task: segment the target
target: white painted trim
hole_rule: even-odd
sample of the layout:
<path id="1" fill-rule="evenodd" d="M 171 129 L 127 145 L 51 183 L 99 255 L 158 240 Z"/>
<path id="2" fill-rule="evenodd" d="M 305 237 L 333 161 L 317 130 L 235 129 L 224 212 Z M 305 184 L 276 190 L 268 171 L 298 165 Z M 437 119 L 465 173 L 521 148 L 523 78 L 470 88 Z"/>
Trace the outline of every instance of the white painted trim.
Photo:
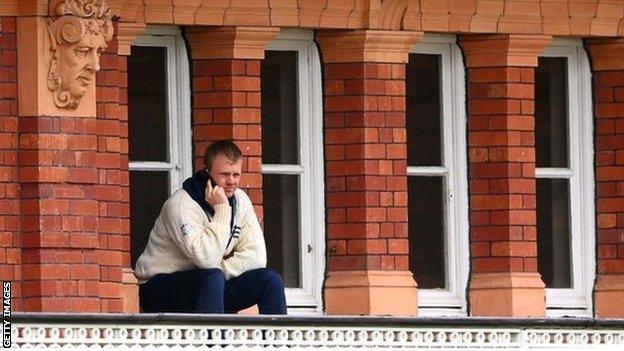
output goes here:
<path id="1" fill-rule="evenodd" d="M 170 162 L 165 162 L 143 161 L 133 161 L 129 162 L 129 166 L 130 170 L 135 171 L 171 171 L 179 167 L 175 164 Z"/>
<path id="2" fill-rule="evenodd" d="M 440 55 L 441 59 L 442 130 L 443 166 L 408 166 L 408 176 L 435 176 L 444 178 L 446 194 L 445 201 L 445 227 L 448 228 L 445 247 L 446 259 L 447 289 L 419 289 L 419 314 L 427 316 L 440 315 L 466 315 L 466 289 L 468 280 L 470 261 L 469 254 L 468 193 L 466 147 L 466 124 L 464 67 L 461 53 L 454 36 L 426 34 L 421 41 L 412 48 L 411 53 L 434 54 Z"/>
<path id="3" fill-rule="evenodd" d="M 573 287 L 569 289 L 546 289 L 548 316 L 571 315 L 582 315 L 587 316 L 592 314 L 592 292 L 595 275 L 595 234 L 593 140 L 593 122 L 591 88 L 591 73 L 587 56 L 580 40 L 556 38 L 542 55 L 548 57 L 566 57 L 568 64 L 568 101 L 569 133 L 568 140 L 570 168 L 536 168 L 536 178 L 547 178 L 569 179 L 571 246 L 572 281 Z"/>
<path id="4" fill-rule="evenodd" d="M 322 313 L 322 286 L 324 277 L 325 261 L 324 190 L 323 125 L 320 57 L 313 40 L 313 32 L 297 30 L 281 30 L 276 39 L 268 45 L 267 50 L 277 50 L 296 51 L 298 55 L 298 71 L 299 153 L 299 164 L 262 164 L 262 174 L 280 174 L 299 175 L 300 183 L 299 193 L 300 197 L 299 219 L 300 226 L 301 288 L 287 288 L 286 291 L 289 313 L 294 314 L 310 313 L 310 308 L 317 313 Z"/>
<path id="5" fill-rule="evenodd" d="M 570 169 L 566 168 L 536 168 L 535 175 L 536 178 L 545 178 L 566 179 L 571 179 L 574 175 L 574 171 Z"/>
<path id="6" fill-rule="evenodd" d="M 169 149 L 169 162 L 141 162 L 134 161 L 129 163 L 129 170 L 134 171 L 155 171 L 160 170 L 169 171 L 169 195 L 180 187 L 183 180 L 192 175 L 192 140 L 190 106 L 190 82 L 188 60 L 185 44 L 177 27 L 165 26 L 148 26 L 144 35 L 138 36 L 132 44 L 136 46 L 153 46 L 167 48 L 167 91 L 168 101 L 167 108 L 168 128 L 167 132 Z"/>
<path id="7" fill-rule="evenodd" d="M 304 167 L 297 165 L 283 164 L 285 165 L 275 164 L 262 164 L 262 174 L 290 174 L 292 175 L 303 174 L 305 171 Z"/>
<path id="8" fill-rule="evenodd" d="M 540 327 L 535 324 L 497 327 L 485 322 L 477 325 L 465 326 L 460 321 L 447 323 L 443 325 L 390 325 L 372 322 L 354 325 L 305 321 L 290 325 L 272 325 L 268 322 L 243 319 L 239 322 L 221 323 L 208 320 L 202 322 L 187 321 L 182 314 L 178 323 L 136 322 L 103 322 L 62 323 L 29 321 L 13 323 L 11 330 L 12 347 L 19 349 L 67 349 L 90 350 L 113 349 L 128 350 L 165 349 L 204 350 L 208 348 L 253 350 L 262 349 L 311 349 L 412 350 L 564 350 L 570 349 L 610 351 L 621 350 L 624 346 L 624 334 L 621 327 L 603 328 L 591 325 L 585 326 Z"/>
<path id="9" fill-rule="evenodd" d="M 407 176 L 444 176 L 449 173 L 446 167 L 422 166 L 407 166 Z"/>

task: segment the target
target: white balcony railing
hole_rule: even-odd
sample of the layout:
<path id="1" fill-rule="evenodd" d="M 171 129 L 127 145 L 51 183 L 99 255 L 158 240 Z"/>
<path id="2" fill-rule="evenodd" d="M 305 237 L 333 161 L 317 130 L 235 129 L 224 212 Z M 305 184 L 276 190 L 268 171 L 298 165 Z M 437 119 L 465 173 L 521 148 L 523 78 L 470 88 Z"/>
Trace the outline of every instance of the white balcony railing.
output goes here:
<path id="1" fill-rule="evenodd" d="M 178 314 L 154 315 L 134 315 L 40 314 L 13 314 L 11 341 L 13 349 L 107 349 L 124 350 L 161 349 L 239 349 L 308 348 L 357 349 L 406 349 L 471 350 L 480 349 L 549 350 L 566 349 L 589 350 L 624 350 L 624 320 L 566 319 L 501 319 L 479 318 L 450 319 L 440 318 L 346 317 L 307 317 L 217 316 Z"/>

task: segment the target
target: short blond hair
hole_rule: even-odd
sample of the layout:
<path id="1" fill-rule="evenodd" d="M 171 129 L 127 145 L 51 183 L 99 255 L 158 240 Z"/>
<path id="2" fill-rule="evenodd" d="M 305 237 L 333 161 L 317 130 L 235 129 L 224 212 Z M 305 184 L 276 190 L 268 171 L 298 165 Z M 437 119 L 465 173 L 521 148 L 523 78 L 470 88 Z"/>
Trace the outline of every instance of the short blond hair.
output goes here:
<path id="1" fill-rule="evenodd" d="M 219 155 L 222 155 L 232 162 L 236 162 L 242 158 L 242 153 L 238 146 L 231 140 L 227 139 L 215 141 L 206 148 L 204 156 L 204 165 L 209 172 L 211 169 L 213 160 Z"/>

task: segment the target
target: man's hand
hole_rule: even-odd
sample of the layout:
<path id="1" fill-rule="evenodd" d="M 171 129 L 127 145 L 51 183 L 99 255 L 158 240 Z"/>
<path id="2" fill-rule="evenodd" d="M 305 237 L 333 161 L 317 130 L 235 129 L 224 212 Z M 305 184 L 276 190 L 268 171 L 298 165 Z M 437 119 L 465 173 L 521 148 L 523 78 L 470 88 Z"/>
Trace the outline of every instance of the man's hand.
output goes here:
<path id="1" fill-rule="evenodd" d="M 225 204 L 229 204 L 227 197 L 222 187 L 216 185 L 213 187 L 210 180 L 207 183 L 205 194 L 205 199 L 213 208 L 218 205 Z"/>

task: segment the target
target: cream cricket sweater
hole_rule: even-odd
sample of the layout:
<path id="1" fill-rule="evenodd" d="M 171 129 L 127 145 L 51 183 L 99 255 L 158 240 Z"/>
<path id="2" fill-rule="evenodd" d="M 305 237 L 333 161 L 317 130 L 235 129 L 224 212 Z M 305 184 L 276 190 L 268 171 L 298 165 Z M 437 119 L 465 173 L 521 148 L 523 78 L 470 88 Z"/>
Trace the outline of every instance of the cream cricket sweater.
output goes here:
<path id="1" fill-rule="evenodd" d="M 175 192 L 165 203 L 150 233 L 146 248 L 137 261 L 134 272 L 140 284 L 161 273 L 170 273 L 200 268 L 220 268 L 228 279 L 235 277 L 246 271 L 266 267 L 266 248 L 262 232 L 251 202 L 246 193 L 239 189 L 235 190 L 236 206 L 234 224 L 230 234 L 231 208 L 228 204 L 216 205 L 214 216 L 209 216 L 185 190 L 181 189 Z M 229 245 L 230 235 L 233 235 Z"/>

